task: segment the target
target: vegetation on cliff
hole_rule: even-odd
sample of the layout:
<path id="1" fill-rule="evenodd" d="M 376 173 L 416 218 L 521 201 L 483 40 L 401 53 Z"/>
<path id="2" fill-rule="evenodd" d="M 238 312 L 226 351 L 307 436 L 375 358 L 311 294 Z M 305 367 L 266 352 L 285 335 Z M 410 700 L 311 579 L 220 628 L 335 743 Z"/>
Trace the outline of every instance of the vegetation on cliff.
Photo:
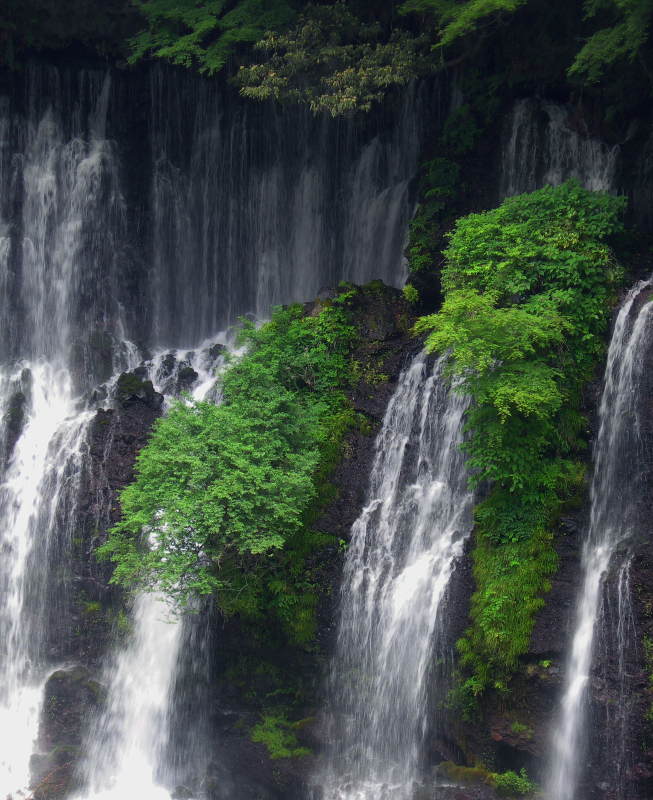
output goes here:
<path id="1" fill-rule="evenodd" d="M 308 643 L 314 634 L 315 589 L 308 561 L 315 550 L 333 539 L 311 529 L 316 512 L 330 495 L 328 475 L 340 455 L 343 435 L 357 420 L 344 392 L 349 380 L 349 358 L 356 331 L 348 316 L 345 294 L 309 316 L 300 305 L 276 309 L 270 322 L 258 328 L 246 322 L 240 335 L 248 353 L 228 369 L 222 378 L 222 404 L 179 402 L 155 426 L 151 439 L 138 456 L 135 482 L 121 492 L 122 519 L 112 530 L 100 554 L 115 561 L 114 583 L 158 588 L 183 605 L 195 595 L 212 594 L 223 613 L 261 620 L 272 613 L 291 639 L 300 644 Z"/>
<path id="2" fill-rule="evenodd" d="M 470 394 L 474 402 L 468 414 L 468 462 L 481 500 L 476 508 L 476 544 L 473 556 L 477 589 L 472 599 L 471 626 L 457 645 L 467 677 L 462 693 L 472 697 L 490 686 L 501 689 L 529 643 L 535 612 L 540 608 L 557 560 L 552 545 L 552 526 L 562 504 L 583 486 L 584 469 L 579 457 L 585 446 L 586 421 L 581 411 L 582 389 L 593 376 L 604 347 L 604 334 L 622 273 L 609 245 L 609 238 L 620 231 L 625 199 L 587 191 L 574 181 L 506 200 L 495 210 L 460 218 L 450 235 L 442 276 L 444 302 L 439 312 L 419 319 L 415 330 L 427 334 L 426 346 L 430 351 L 451 352 L 450 373 L 458 378 L 458 390 Z"/>
<path id="3" fill-rule="evenodd" d="M 304 103 L 314 110 L 339 115 L 368 109 L 393 89 L 419 77 L 455 67 L 459 76 L 479 71 L 507 89 L 533 81 L 593 85 L 609 90 L 608 103 L 621 107 L 637 101 L 632 91 L 624 97 L 624 84 L 650 95 L 653 71 L 653 52 L 650 41 L 653 0 L 587 0 L 573 4 L 543 0 L 345 0 L 337 2 L 308 2 L 301 0 L 115 0 L 101 5 L 86 0 L 10 0 L 0 11 L 0 61 L 13 66 L 25 52 L 79 46 L 134 63 L 146 59 L 158 59 L 212 75 L 226 68 L 246 97 Z"/>

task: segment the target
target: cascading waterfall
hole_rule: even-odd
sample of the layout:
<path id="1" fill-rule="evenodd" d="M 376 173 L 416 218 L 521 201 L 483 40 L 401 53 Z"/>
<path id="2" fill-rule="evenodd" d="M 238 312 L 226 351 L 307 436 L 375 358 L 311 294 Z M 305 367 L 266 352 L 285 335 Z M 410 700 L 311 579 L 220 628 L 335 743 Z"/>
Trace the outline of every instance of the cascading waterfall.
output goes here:
<path id="1" fill-rule="evenodd" d="M 9 733 L 0 755 L 0 792 L 4 795 L 26 787 L 29 781 L 29 762 L 37 732 L 43 682 L 45 678 L 43 649 L 48 645 L 42 623 L 44 618 L 53 618 L 62 605 L 61 593 L 47 592 L 54 578 L 48 573 L 50 564 L 64 552 L 74 515 L 70 513 L 70 503 L 74 504 L 74 488 L 80 474 L 83 436 L 87 414 L 75 414 L 67 373 L 53 371 L 49 364 L 37 364 L 30 371 L 31 396 L 24 429 L 15 446 L 0 489 L 0 533 L 3 549 L 1 581 L 4 604 L 0 610 L 1 656 L 0 728 Z"/>
<path id="2" fill-rule="evenodd" d="M 523 99 L 516 103 L 508 119 L 501 159 L 500 197 L 506 197 L 533 191 L 545 185 L 557 185 L 571 178 L 575 178 L 588 189 L 595 191 L 611 191 L 614 187 L 619 158 L 619 146 L 610 147 L 598 139 L 590 136 L 583 129 L 579 132 L 569 109 L 558 104 L 530 99 Z"/>
<path id="3" fill-rule="evenodd" d="M 181 638 L 180 620 L 170 619 L 168 606 L 159 595 L 145 593 L 137 597 L 133 611 L 135 629 L 128 645 L 112 665 L 107 707 L 93 732 L 85 764 L 84 777 L 88 787 L 82 796 L 102 800 L 120 800 L 132 796 L 148 800 L 169 800 L 171 794 L 159 784 L 157 771 L 168 736 L 168 701 Z"/>
<path id="4" fill-rule="evenodd" d="M 443 372 L 445 359 L 440 357 L 432 370 L 423 352 L 406 369 L 390 402 L 377 440 L 367 504 L 354 525 L 344 573 L 337 648 L 331 671 L 331 707 L 338 718 L 333 727 L 331 757 L 316 782 L 324 800 L 409 800 L 420 777 L 421 748 L 427 728 L 428 707 L 427 682 L 433 663 L 447 661 L 445 603 L 448 583 L 471 527 L 472 496 L 469 491 L 461 446 L 463 419 L 469 400 L 450 389 Z"/>
<path id="5" fill-rule="evenodd" d="M 277 110 L 274 106 L 236 103 L 224 90 L 181 74 L 157 69 L 151 73 L 152 205 L 152 274 L 151 299 L 156 343 L 194 344 L 233 323 L 239 314 L 252 313 L 265 318 L 274 304 L 311 300 L 322 289 L 348 279 L 362 284 L 374 278 L 399 287 L 404 281 L 403 248 L 414 201 L 411 183 L 417 170 L 425 100 L 416 88 L 408 91 L 392 125 L 380 131 L 373 121 L 366 136 L 350 121 L 336 121 L 296 109 Z"/>
<path id="6" fill-rule="evenodd" d="M 217 86 L 173 71 L 153 70 L 142 90 L 150 95 L 150 112 L 125 101 L 131 90 L 121 76 L 92 70 L 58 69 L 36 65 L 16 79 L 16 91 L 0 98 L 0 350 L 3 364 L 0 401 L 6 423 L 1 444 L 0 532 L 4 551 L 0 579 L 3 590 L 0 719 L 12 742 L 0 755 L 0 795 L 10 794 L 27 786 L 44 681 L 51 668 L 66 663 L 74 649 L 67 629 L 72 580 L 71 552 L 90 421 L 97 403 L 111 402 L 112 387 L 121 370 L 136 368 L 169 395 L 191 387 L 198 397 L 215 397 L 213 373 L 220 359 L 220 334 L 242 314 L 266 315 L 274 303 L 311 299 L 321 288 L 345 279 L 363 282 L 377 277 L 397 286 L 403 281 L 402 248 L 414 201 L 412 184 L 420 148 L 420 93 L 408 91 L 398 112 L 372 119 L 363 132 L 353 123 L 314 118 L 310 113 L 244 103 Z M 171 752 L 165 723 L 172 715 L 181 641 L 190 634 L 184 626 L 164 621 L 164 605 L 154 596 L 137 598 L 133 610 L 133 635 L 115 659 L 107 710 L 93 732 L 84 776 L 87 794 L 113 796 L 166 797 L 176 778 L 161 765 L 184 759 Z M 197 372 L 190 381 L 170 360 Z"/>
<path id="7" fill-rule="evenodd" d="M 65 618 L 71 585 L 69 568 L 71 544 L 76 518 L 77 489 L 82 475 L 86 426 L 92 415 L 77 398 L 80 389 L 74 343 L 80 298 L 90 246 L 86 222 L 111 195 L 110 175 L 106 168 L 108 154 L 102 143 L 103 124 L 110 83 L 99 74 L 94 81 L 95 102 L 87 120 L 71 114 L 67 141 L 63 124 L 52 107 L 28 110 L 27 120 L 20 120 L 6 101 L 1 104 L 3 132 L 0 174 L 4 204 L 0 211 L 2 290 L 3 353 L 5 360 L 2 383 L 5 418 L 5 467 L 0 490 L 0 538 L 3 548 L 2 571 L 3 605 L 0 611 L 2 642 L 0 716 L 3 731 L 12 731 L 0 757 L 0 794 L 11 794 L 28 786 L 29 762 L 38 726 L 42 687 L 48 665 L 62 657 L 61 648 L 67 637 Z M 24 143 L 24 156 L 19 159 L 8 151 L 12 138 Z M 20 217 L 8 213 L 20 186 Z M 87 319 L 103 310 L 84 302 Z M 88 138 L 80 138 L 87 122 Z"/>
<path id="8" fill-rule="evenodd" d="M 108 687 L 107 705 L 89 732 L 87 753 L 80 771 L 80 780 L 86 789 L 77 797 L 92 800 L 120 800 L 134 793 L 143 800 L 169 800 L 171 793 L 164 787 L 174 784 L 175 771 L 166 764 L 170 730 L 171 699 L 180 650 L 189 622 L 174 615 L 165 599 L 158 594 L 145 592 L 136 596 L 132 613 L 134 628 L 125 646 L 105 670 Z M 161 391 L 165 391 L 168 397 L 177 396 L 183 387 L 179 382 L 180 371 L 191 369 L 196 377 L 192 397 L 196 400 L 207 399 L 216 383 L 216 373 L 224 362 L 224 343 L 211 343 L 194 350 L 159 351 L 137 367 Z M 143 676 L 147 676 L 147 691 L 143 690 Z"/>
<path id="9" fill-rule="evenodd" d="M 599 412 L 600 426 L 594 452 L 594 470 L 590 493 L 591 507 L 588 535 L 582 555 L 583 581 L 580 591 L 573 638 L 566 668 L 565 689 L 561 700 L 559 720 L 553 731 L 551 761 L 547 788 L 549 800 L 573 800 L 578 797 L 578 785 L 583 773 L 584 749 L 587 737 L 586 722 L 586 703 L 588 683 L 591 675 L 596 631 L 601 616 L 604 581 L 618 548 L 629 540 L 637 529 L 638 498 L 642 490 L 645 466 L 641 451 L 641 386 L 644 373 L 645 355 L 653 339 L 653 303 L 642 302 L 643 292 L 650 291 L 651 282 L 638 284 L 628 295 L 617 316 L 609 349 Z M 618 569 L 618 619 L 621 626 L 627 623 L 627 584 L 629 559 L 628 555 Z M 616 784 L 615 797 L 624 798 L 622 764 L 615 763 Z"/>

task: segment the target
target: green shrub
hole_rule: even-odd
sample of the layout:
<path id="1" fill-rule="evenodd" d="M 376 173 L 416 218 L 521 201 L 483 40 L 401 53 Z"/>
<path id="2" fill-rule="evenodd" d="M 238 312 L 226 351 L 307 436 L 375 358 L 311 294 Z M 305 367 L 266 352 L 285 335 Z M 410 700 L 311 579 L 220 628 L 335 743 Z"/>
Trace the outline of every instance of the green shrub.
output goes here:
<path id="1" fill-rule="evenodd" d="M 528 795 L 535 791 L 537 787 L 528 777 L 526 771 L 523 767 L 518 774 L 513 771 L 509 771 L 502 773 L 492 773 L 492 781 L 499 795 L 511 797 Z"/>
<path id="2" fill-rule="evenodd" d="M 317 550 L 337 540 L 310 529 L 318 509 L 333 495 L 328 476 L 340 458 L 344 433 L 358 421 L 343 391 L 349 381 L 350 353 L 356 332 L 342 303 L 335 301 L 314 315 L 306 316 L 300 305 L 276 309 L 270 322 L 257 329 L 246 323 L 240 339 L 249 346 L 247 354 L 229 368 L 222 378 L 223 404 L 178 402 L 155 426 L 150 439 L 137 458 L 135 481 L 121 492 L 122 517 L 98 552 L 116 563 L 112 581 L 130 587 L 157 588 L 184 606 L 193 595 L 213 594 L 223 614 L 238 614 L 259 621 L 271 613 L 294 642 L 305 645 L 313 638 L 318 586 L 309 561 Z"/>
<path id="3" fill-rule="evenodd" d="M 419 300 L 419 292 L 416 287 L 410 284 L 407 284 L 403 287 L 402 292 L 404 297 L 408 303 L 413 304 L 417 303 Z"/>
<path id="4" fill-rule="evenodd" d="M 475 513 L 477 537 L 473 563 L 477 589 L 472 599 L 471 626 L 458 645 L 467 678 L 462 687 L 469 700 L 489 686 L 503 690 L 519 656 L 527 650 L 534 618 L 557 562 L 550 530 L 562 503 L 576 496 L 584 483 L 584 468 L 579 456 L 585 446 L 583 434 L 588 425 L 580 410 L 583 386 L 592 378 L 604 347 L 604 336 L 621 274 L 607 240 L 620 231 L 625 199 L 587 191 L 574 181 L 506 200 L 495 210 L 460 218 L 451 234 L 442 275 L 444 302 L 440 312 L 420 319 L 415 330 L 427 334 L 426 345 L 430 351 L 451 352 L 450 374 L 458 378 L 458 390 L 470 394 L 474 402 L 467 416 L 468 439 L 465 445 L 473 485 L 487 487 Z"/>

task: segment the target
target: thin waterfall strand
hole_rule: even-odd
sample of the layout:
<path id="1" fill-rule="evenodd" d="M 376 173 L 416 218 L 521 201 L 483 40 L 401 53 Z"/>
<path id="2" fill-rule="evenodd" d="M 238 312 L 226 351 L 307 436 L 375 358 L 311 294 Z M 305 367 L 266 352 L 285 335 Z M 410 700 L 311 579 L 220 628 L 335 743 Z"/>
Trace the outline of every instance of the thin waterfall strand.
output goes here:
<path id="1" fill-rule="evenodd" d="M 443 655 L 446 589 L 471 527 L 472 496 L 468 490 L 464 458 L 460 451 L 463 419 L 469 400 L 450 389 L 443 374 L 445 359 L 440 358 L 431 372 L 424 352 L 407 368 L 389 405 L 377 440 L 367 504 L 353 527 L 344 573 L 337 650 L 331 673 L 331 700 L 336 714 L 342 717 L 334 727 L 334 752 L 317 782 L 327 800 L 409 800 L 420 774 L 421 749 L 427 726 L 427 681 L 434 658 Z"/>
<path id="2" fill-rule="evenodd" d="M 650 289 L 650 283 L 639 283 L 630 293 L 618 313 L 609 349 L 599 412 L 600 428 L 594 452 L 594 470 L 590 493 L 591 505 L 589 529 L 582 557 L 583 579 L 576 615 L 576 623 L 567 664 L 565 689 L 561 701 L 559 721 L 552 734 L 552 761 L 548 781 L 548 797 L 552 800 L 574 800 L 582 770 L 582 759 L 586 735 L 586 695 L 592 664 L 596 626 L 600 611 L 603 582 L 616 548 L 634 533 L 636 500 L 641 484 L 641 461 L 638 457 L 641 440 L 641 423 L 638 405 L 645 353 L 653 338 L 653 303 L 645 302 L 637 311 L 636 302 L 642 291 Z"/>

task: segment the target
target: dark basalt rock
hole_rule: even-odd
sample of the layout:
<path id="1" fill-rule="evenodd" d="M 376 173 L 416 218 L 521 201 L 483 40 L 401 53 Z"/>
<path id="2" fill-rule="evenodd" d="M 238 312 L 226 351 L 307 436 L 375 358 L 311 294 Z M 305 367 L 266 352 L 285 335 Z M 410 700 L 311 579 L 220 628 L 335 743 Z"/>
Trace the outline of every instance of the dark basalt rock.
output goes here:
<path id="1" fill-rule="evenodd" d="M 32 786 L 34 800 L 53 800 L 69 795 L 76 787 L 75 771 L 81 755 L 82 738 L 92 716 L 100 710 L 105 700 L 105 690 L 84 666 L 57 671 L 50 676 L 44 688 L 44 701 L 38 741 L 39 752 L 31 758 Z"/>

